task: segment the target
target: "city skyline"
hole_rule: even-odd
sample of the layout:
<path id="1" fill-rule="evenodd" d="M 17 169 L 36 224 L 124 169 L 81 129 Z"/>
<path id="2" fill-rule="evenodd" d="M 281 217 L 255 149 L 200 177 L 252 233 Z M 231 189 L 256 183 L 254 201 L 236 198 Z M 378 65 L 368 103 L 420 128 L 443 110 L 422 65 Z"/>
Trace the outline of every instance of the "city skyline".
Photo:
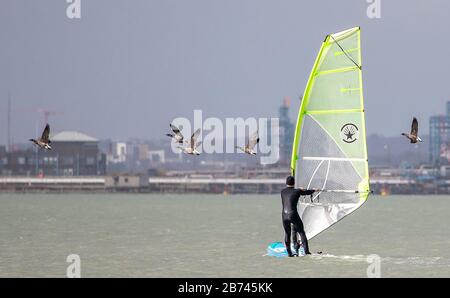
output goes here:
<path id="1" fill-rule="evenodd" d="M 207 161 L 232 161 L 249 162 L 252 164 L 259 164 L 259 159 L 242 154 L 237 150 L 233 152 L 214 153 L 210 154 L 203 152 L 201 156 L 192 158 L 179 152 L 173 152 L 171 149 L 171 141 L 167 138 L 162 138 L 158 139 L 140 139 L 118 140 L 105 139 L 99 140 L 101 152 L 111 155 L 111 163 L 124 163 L 128 160 L 124 156 L 135 157 L 143 155 L 141 151 L 143 147 L 147 152 L 145 158 L 139 157 L 139 160 L 147 160 L 152 161 L 154 157 L 148 157 L 147 153 L 158 154 L 162 151 L 164 155 L 158 158 L 163 160 L 165 156 L 169 160 L 177 159 L 184 157 L 192 161 L 196 160 L 200 162 Z M 397 136 L 389 137 L 373 134 L 367 137 L 369 160 L 369 165 L 372 166 L 388 165 L 396 167 L 407 164 L 412 165 L 430 164 L 430 150 L 431 138 L 427 135 L 421 135 L 425 143 L 411 145 L 403 136 Z M 291 151 L 290 144 L 285 148 L 290 152 L 286 155 L 282 154 L 283 148 L 282 141 L 280 137 L 280 160 L 278 160 L 277 165 L 286 166 L 290 159 L 290 155 Z M 29 151 L 34 152 L 36 147 L 31 143 L 21 143 L 14 146 L 12 152 L 24 152 Z M 120 156 L 115 157 L 116 146 L 125 148 L 125 152 Z M 73 134 L 73 132 L 64 131 L 63 134 Z M 87 135 L 86 137 L 93 138 L 92 136 Z M 258 155 L 263 154 L 258 151 Z"/>
<path id="2" fill-rule="evenodd" d="M 4 46 L 0 53 L 0 108 L 3 127 L 0 131 L 0 144 L 7 144 L 7 102 L 10 95 L 12 104 L 12 133 L 15 143 L 24 142 L 42 129 L 43 115 L 37 109 L 45 109 L 58 114 L 50 116 L 50 124 L 55 131 L 72 130 L 82 131 L 103 139 L 158 138 L 166 132 L 169 123 L 176 117 L 192 118 L 194 109 L 203 109 L 205 117 L 225 118 L 230 117 L 276 117 L 282 97 L 291 96 L 290 118 L 295 122 L 301 95 L 321 42 L 326 34 L 357 25 L 362 26 L 363 76 L 368 135 L 375 134 L 394 136 L 408 129 L 413 115 L 419 118 L 421 134 L 429 134 L 429 116 L 446 113 L 443 107 L 450 96 L 445 83 L 445 67 L 450 61 L 446 56 L 432 55 L 450 43 L 446 30 L 448 23 L 445 13 L 450 7 L 448 2 L 434 0 L 425 4 L 406 1 L 382 2 L 381 19 L 370 19 L 366 14 L 368 3 L 362 0 L 336 4 L 330 1 L 301 4 L 296 1 L 286 1 L 281 4 L 268 1 L 225 2 L 191 1 L 187 3 L 172 1 L 137 1 L 132 4 L 115 1 L 82 2 L 82 19 L 71 20 L 65 15 L 67 3 L 43 4 L 9 0 L 2 3 L 0 14 L 0 39 Z M 320 16 L 321 22 L 313 22 Z"/>

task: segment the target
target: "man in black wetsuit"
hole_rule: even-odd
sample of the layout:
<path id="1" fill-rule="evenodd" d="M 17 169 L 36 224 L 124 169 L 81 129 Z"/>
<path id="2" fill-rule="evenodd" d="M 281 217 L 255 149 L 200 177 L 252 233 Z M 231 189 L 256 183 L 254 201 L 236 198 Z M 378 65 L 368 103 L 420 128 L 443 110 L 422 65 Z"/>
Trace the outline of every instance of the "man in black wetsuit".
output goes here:
<path id="1" fill-rule="evenodd" d="M 282 204 L 283 208 L 282 215 L 283 226 L 285 231 L 285 241 L 286 249 L 290 258 L 294 256 L 291 250 L 291 224 L 293 225 L 293 229 L 294 233 L 293 237 L 295 252 L 298 257 L 298 251 L 300 247 L 300 244 L 297 239 L 297 233 L 300 235 L 301 241 L 304 247 L 306 254 L 311 254 L 309 250 L 308 241 L 304 229 L 302 221 L 298 213 L 297 208 L 298 201 L 300 196 L 305 195 L 310 195 L 314 193 L 314 190 L 294 189 L 295 182 L 295 178 L 293 176 L 289 176 L 286 180 L 287 187 L 281 191 Z"/>

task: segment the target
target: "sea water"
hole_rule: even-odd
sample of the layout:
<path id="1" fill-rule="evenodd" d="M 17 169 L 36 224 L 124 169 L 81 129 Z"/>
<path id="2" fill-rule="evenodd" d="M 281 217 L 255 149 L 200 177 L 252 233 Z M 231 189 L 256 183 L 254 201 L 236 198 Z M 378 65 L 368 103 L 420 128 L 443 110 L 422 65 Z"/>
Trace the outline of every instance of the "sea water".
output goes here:
<path id="1" fill-rule="evenodd" d="M 379 257 L 379 272 L 381 277 L 450 277 L 450 196 L 371 196 L 368 202 L 353 214 L 310 241 L 310 248 L 313 253 L 320 251 L 324 253 L 300 258 L 275 258 L 266 256 L 268 243 L 283 240 L 283 229 L 281 223 L 281 203 L 278 195 L 235 195 L 91 194 L 0 194 L 0 277 L 65 277 L 68 265 L 67 257 L 74 254 L 79 256 L 81 277 L 365 277 L 374 255 Z"/>

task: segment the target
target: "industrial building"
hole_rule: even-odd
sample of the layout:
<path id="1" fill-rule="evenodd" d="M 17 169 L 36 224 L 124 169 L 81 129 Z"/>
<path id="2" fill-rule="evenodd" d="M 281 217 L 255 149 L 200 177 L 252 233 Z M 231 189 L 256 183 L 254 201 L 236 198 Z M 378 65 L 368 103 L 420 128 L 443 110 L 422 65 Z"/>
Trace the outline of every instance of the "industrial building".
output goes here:
<path id="1" fill-rule="evenodd" d="M 98 140 L 92 137 L 82 133 L 74 131 L 63 131 L 51 137 L 52 143 L 52 150 L 45 150 L 37 148 L 30 143 L 30 147 L 25 150 L 8 151 L 4 148 L 0 150 L 0 174 L 4 176 L 88 176 L 106 175 L 106 158 L 105 154 L 101 153 L 98 146 Z"/>

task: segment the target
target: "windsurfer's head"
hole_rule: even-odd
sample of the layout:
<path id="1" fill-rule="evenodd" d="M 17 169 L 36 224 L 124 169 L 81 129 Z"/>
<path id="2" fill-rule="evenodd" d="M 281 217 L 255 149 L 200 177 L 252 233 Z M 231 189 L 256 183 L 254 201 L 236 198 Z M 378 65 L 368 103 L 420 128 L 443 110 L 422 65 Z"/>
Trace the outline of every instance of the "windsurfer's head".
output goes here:
<path id="1" fill-rule="evenodd" d="M 295 178 L 292 176 L 288 176 L 286 179 L 286 185 L 290 187 L 293 187 L 295 184 Z"/>

